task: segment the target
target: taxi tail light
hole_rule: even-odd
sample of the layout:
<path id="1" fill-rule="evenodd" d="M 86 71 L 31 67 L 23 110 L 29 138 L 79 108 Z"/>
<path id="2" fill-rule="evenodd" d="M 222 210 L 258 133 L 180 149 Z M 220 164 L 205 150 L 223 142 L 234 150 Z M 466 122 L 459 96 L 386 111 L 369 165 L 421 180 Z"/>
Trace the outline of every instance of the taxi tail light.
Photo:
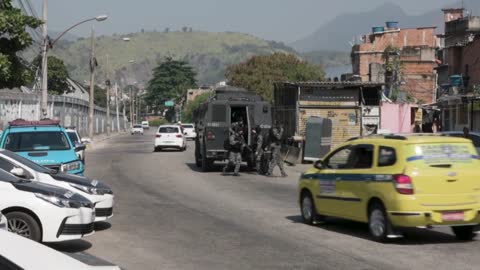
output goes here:
<path id="1" fill-rule="evenodd" d="M 408 195 L 414 194 L 414 191 L 412 181 L 410 177 L 406 175 L 393 175 L 394 185 L 398 193 Z"/>
<path id="2" fill-rule="evenodd" d="M 180 134 L 177 134 L 176 136 L 177 138 L 181 138 L 184 137 Z"/>
<path id="3" fill-rule="evenodd" d="M 161 136 L 161 134 L 156 134 L 156 138 L 160 138 Z"/>
<path id="4" fill-rule="evenodd" d="M 212 131 L 208 131 L 207 134 L 207 139 L 210 140 L 215 140 L 215 135 Z"/>

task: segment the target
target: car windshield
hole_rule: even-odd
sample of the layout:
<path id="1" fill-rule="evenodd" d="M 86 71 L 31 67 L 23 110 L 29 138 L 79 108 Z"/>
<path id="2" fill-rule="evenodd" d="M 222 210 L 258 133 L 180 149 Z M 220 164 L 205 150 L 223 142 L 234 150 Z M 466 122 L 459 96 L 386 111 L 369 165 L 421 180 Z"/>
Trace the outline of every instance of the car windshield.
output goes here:
<path id="1" fill-rule="evenodd" d="M 64 150 L 70 150 L 70 145 L 67 138 L 63 132 L 59 131 L 53 131 L 51 132 L 30 132 L 8 133 L 5 143 L 5 149 L 15 152 L 32 151 Z"/>
<path id="2" fill-rule="evenodd" d="M 0 152 L 1 153 L 6 156 L 18 162 L 23 164 L 33 170 L 38 172 L 45 173 L 50 173 L 53 171 L 36 163 L 13 152 L 6 150 L 4 150 Z"/>
<path id="3" fill-rule="evenodd" d="M 142 128 L 142 126 L 140 125 L 134 125 L 133 128 Z"/>
<path id="4" fill-rule="evenodd" d="M 194 128 L 193 125 L 182 125 L 183 128 L 187 128 L 191 129 Z"/>
<path id="5" fill-rule="evenodd" d="M 76 132 L 67 132 L 67 134 L 72 143 L 74 143 L 74 144 L 80 141 L 78 137 Z"/>
<path id="6" fill-rule="evenodd" d="M 177 127 L 160 127 L 159 129 L 159 133 L 177 133 L 179 132 Z"/>

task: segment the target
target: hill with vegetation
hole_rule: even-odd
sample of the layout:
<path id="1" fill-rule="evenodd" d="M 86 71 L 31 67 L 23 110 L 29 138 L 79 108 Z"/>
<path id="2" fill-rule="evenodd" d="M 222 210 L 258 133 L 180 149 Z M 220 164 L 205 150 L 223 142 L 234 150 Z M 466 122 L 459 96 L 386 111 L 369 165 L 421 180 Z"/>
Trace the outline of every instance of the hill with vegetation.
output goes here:
<path id="1" fill-rule="evenodd" d="M 212 84 L 224 79 L 226 67 L 246 60 L 255 55 L 267 55 L 277 52 L 282 52 L 296 54 L 294 50 L 281 43 L 263 40 L 250 35 L 230 32 L 217 33 L 192 31 L 191 32 L 147 32 L 124 35 L 101 36 L 96 39 L 96 56 L 98 64 L 97 73 L 98 82 L 104 80 L 107 69 L 107 54 L 110 77 L 123 85 L 137 83 L 145 85 L 151 77 L 154 68 L 167 57 L 188 62 L 194 69 L 197 74 L 198 84 Z M 64 60 L 71 77 L 81 82 L 89 80 L 89 67 L 90 39 L 80 38 L 74 42 L 64 41 L 57 43 L 51 51 L 52 54 Z M 130 41 L 123 41 L 128 37 Z"/>

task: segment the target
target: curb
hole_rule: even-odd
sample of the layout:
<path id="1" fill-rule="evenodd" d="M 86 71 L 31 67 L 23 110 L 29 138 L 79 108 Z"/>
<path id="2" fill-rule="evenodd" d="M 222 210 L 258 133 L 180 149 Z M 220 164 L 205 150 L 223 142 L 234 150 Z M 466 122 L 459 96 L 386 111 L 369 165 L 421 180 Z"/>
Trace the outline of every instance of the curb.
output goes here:
<path id="1" fill-rule="evenodd" d="M 104 134 L 98 135 L 93 138 L 92 142 L 87 145 L 87 149 L 94 149 L 100 147 L 103 143 L 104 142 L 108 140 L 127 133 L 126 131 L 120 131 L 122 132 L 111 133 L 110 137 Z"/>

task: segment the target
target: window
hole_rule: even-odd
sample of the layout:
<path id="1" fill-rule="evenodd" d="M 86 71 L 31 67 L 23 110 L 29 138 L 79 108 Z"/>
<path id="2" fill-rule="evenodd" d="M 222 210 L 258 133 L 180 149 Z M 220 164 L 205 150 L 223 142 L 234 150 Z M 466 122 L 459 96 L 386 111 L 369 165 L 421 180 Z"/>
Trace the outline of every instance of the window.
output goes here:
<path id="1" fill-rule="evenodd" d="M 178 128 L 176 127 L 160 127 L 159 129 L 159 133 L 179 133 Z"/>
<path id="2" fill-rule="evenodd" d="M 191 125 L 185 124 L 187 125 L 182 125 L 183 128 L 188 128 L 193 129 L 194 128 L 193 125 Z"/>
<path id="3" fill-rule="evenodd" d="M 212 122 L 226 122 L 226 117 L 227 113 L 226 109 L 226 105 L 212 105 Z"/>
<path id="4" fill-rule="evenodd" d="M 338 150 L 339 151 L 333 153 L 329 158 L 328 156 L 326 163 L 328 168 L 333 169 L 346 169 L 351 151 L 350 147 L 348 147 Z"/>
<path id="5" fill-rule="evenodd" d="M 74 132 L 67 132 L 67 134 L 72 143 L 74 143 L 74 144 L 79 142 L 79 139 L 76 133 Z"/>
<path id="6" fill-rule="evenodd" d="M 394 148 L 381 146 L 379 147 L 378 166 L 378 167 L 382 167 L 393 166 L 396 162 L 396 153 Z"/>
<path id="7" fill-rule="evenodd" d="M 469 138 L 473 143 L 475 147 L 480 147 L 480 136 L 476 135 L 469 134 Z"/>
<path id="8" fill-rule="evenodd" d="M 368 169 L 372 167 L 373 159 L 373 149 L 374 149 L 372 145 L 358 145 L 354 147 L 354 148 L 351 155 L 350 155 L 348 164 L 348 168 L 357 169 Z"/>
<path id="9" fill-rule="evenodd" d="M 37 151 L 60 150 L 70 150 L 70 145 L 68 140 L 63 132 L 57 131 L 59 132 L 31 132 L 9 133 L 7 136 L 5 143 L 5 149 L 15 152 L 30 151 Z"/>

